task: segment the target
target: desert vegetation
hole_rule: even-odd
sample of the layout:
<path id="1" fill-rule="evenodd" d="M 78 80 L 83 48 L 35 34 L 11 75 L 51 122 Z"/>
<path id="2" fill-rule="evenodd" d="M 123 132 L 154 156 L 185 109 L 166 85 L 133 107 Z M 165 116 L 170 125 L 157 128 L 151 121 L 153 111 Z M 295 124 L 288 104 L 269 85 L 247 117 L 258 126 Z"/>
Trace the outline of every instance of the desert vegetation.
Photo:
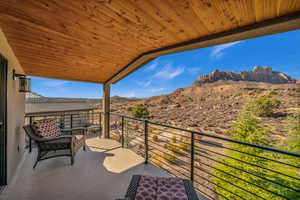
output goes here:
<path id="1" fill-rule="evenodd" d="M 146 106 L 142 105 L 137 105 L 137 106 L 133 108 L 131 112 L 132 112 L 132 116 L 135 118 L 145 118 L 149 117 L 149 112 Z"/>
<path id="2" fill-rule="evenodd" d="M 209 84 L 198 80 L 190 87 L 178 89 L 171 94 L 132 101 L 126 104 L 116 105 L 122 109 L 116 109 L 120 113 L 139 118 L 146 118 L 152 121 L 192 130 L 259 145 L 268 146 L 292 152 L 300 153 L 300 119 L 299 115 L 300 109 L 300 93 L 299 84 L 289 80 L 285 83 L 277 83 L 222 80 L 218 81 L 213 81 L 215 77 L 210 77 Z M 299 171 L 278 163 L 288 163 L 299 167 L 300 161 L 294 158 L 276 153 L 272 153 L 265 150 L 224 141 L 205 136 L 195 135 L 195 187 L 217 199 L 264 199 L 280 199 L 274 194 L 284 195 L 291 199 L 300 199 L 296 190 L 300 187 L 299 182 L 289 177 L 299 177 Z M 149 125 L 149 159 L 153 164 L 166 170 L 179 177 L 190 179 L 191 147 L 191 133 L 183 133 L 170 128 L 164 128 Z M 126 126 L 132 126 L 131 131 L 127 133 L 129 146 L 141 155 L 145 156 L 143 143 L 144 139 L 143 131 L 144 127 L 143 123 L 137 122 L 132 122 L 126 122 Z"/>
<path id="3" fill-rule="evenodd" d="M 285 171 L 286 177 L 275 172 L 280 172 L 285 169 L 283 165 L 277 165 L 269 159 L 283 160 L 290 159 L 291 163 L 299 162 L 299 159 L 286 157 L 281 155 L 272 154 L 262 149 L 255 148 L 239 144 L 231 144 L 229 148 L 239 150 L 239 152 L 235 151 L 228 151 L 225 158 L 220 158 L 218 163 L 213 171 L 216 176 L 224 178 L 227 182 L 218 178 L 213 179 L 217 186 L 215 188 L 219 195 L 219 199 L 235 199 L 240 196 L 246 199 L 251 199 L 255 196 L 259 198 L 270 199 L 283 199 L 276 194 L 285 196 L 291 199 L 300 199 L 299 193 L 285 187 L 296 188 L 300 188 L 300 181 L 293 181 L 288 176 L 297 177 L 297 169 Z M 260 97 L 253 100 L 246 104 L 244 109 L 240 114 L 237 120 L 232 126 L 232 138 L 237 140 L 260 145 L 278 147 L 277 141 L 270 140 L 271 132 L 271 128 L 263 124 L 261 120 L 256 117 L 263 117 L 271 116 L 280 107 L 280 101 L 276 99 L 272 99 L 268 97 Z M 291 122 L 288 131 L 290 136 L 284 141 L 286 148 L 290 151 L 299 152 L 300 148 L 300 137 L 299 114 L 294 114 L 289 117 Z M 263 186 L 263 188 L 257 187 L 257 185 Z M 224 190 L 225 187 L 228 191 Z M 262 159 L 265 157 L 268 159 Z"/>
<path id="4" fill-rule="evenodd" d="M 246 112 L 248 112 L 260 117 L 264 117 L 272 115 L 274 112 L 274 110 L 279 108 L 281 103 L 280 100 L 279 100 L 275 98 L 271 98 L 266 96 L 261 96 L 263 97 L 256 98 L 254 99 L 250 102 L 246 104 L 245 108 Z"/>

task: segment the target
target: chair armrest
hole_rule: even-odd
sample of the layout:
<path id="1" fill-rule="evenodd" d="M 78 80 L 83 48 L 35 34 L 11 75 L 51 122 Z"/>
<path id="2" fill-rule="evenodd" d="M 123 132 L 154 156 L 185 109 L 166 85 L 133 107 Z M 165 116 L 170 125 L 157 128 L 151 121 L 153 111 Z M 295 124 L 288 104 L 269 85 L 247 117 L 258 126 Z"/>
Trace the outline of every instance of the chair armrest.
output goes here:
<path id="1" fill-rule="evenodd" d="M 70 132 L 80 130 L 84 130 L 84 131 L 88 128 L 84 127 L 78 127 L 74 128 L 66 129 L 61 129 L 61 132 Z"/>
<path id="2" fill-rule="evenodd" d="M 73 136 L 71 135 L 63 135 L 65 136 L 61 136 L 53 138 L 42 138 L 38 141 L 41 142 L 47 142 L 58 141 L 64 139 L 69 139 L 71 143 L 72 141 Z"/>
<path id="3" fill-rule="evenodd" d="M 71 135 L 73 131 L 80 131 L 81 130 L 82 131 L 82 135 L 86 135 L 86 132 L 87 128 L 85 127 L 75 127 L 77 128 L 67 129 L 61 129 L 61 132 L 64 133 L 71 133 Z"/>

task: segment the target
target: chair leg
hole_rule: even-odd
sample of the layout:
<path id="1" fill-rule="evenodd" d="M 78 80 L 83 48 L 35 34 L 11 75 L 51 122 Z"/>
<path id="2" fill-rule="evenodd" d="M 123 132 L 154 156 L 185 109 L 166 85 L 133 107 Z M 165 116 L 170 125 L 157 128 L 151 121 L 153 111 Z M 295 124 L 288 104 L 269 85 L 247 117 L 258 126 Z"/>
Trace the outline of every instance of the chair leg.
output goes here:
<path id="1" fill-rule="evenodd" d="M 33 169 L 35 169 L 35 166 L 36 168 L 38 161 L 39 163 L 41 153 L 39 149 L 38 148 L 38 153 L 35 164 L 34 163 Z"/>
<path id="2" fill-rule="evenodd" d="M 74 154 L 72 149 L 70 149 L 71 158 L 70 156 L 71 161 L 71 165 L 75 164 L 74 163 Z"/>
<path id="3" fill-rule="evenodd" d="M 74 163 L 74 155 L 72 153 L 71 158 L 71 165 L 75 164 Z"/>

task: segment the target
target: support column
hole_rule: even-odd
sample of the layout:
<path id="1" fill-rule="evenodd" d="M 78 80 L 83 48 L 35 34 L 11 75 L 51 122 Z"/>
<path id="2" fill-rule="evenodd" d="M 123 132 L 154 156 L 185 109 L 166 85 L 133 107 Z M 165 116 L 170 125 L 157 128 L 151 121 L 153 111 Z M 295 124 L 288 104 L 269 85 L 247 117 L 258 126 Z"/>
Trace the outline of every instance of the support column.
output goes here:
<path id="1" fill-rule="evenodd" d="M 104 84 L 103 87 L 103 101 L 102 105 L 103 109 L 103 121 L 102 119 L 103 134 L 105 138 L 109 138 L 110 136 L 110 103 L 110 85 L 108 84 Z"/>

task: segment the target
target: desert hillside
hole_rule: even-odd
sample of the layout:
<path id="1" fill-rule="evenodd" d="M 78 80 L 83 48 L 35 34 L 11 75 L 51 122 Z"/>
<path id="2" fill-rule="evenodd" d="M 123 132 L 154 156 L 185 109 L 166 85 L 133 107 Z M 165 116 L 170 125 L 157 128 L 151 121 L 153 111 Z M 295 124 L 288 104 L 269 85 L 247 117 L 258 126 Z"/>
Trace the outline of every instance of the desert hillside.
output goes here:
<path id="1" fill-rule="evenodd" d="M 114 103 L 112 106 L 113 111 L 129 115 L 131 114 L 131 110 L 136 106 L 142 104 L 146 106 L 150 112 L 150 117 L 152 121 L 175 125 L 181 127 L 211 133 L 230 135 L 230 129 L 231 125 L 236 119 L 244 104 L 257 97 L 267 96 L 281 100 L 281 106 L 274 116 L 262 118 L 262 121 L 271 128 L 273 133 L 278 136 L 285 134 L 286 130 L 286 115 L 299 111 L 300 103 L 300 84 L 290 77 L 283 73 L 279 72 L 273 72 L 271 68 L 259 68 L 255 67 L 253 71 L 239 73 L 245 75 L 242 77 L 250 77 L 250 79 L 245 78 L 241 80 L 237 80 L 233 72 L 214 72 L 208 75 L 201 76 L 190 86 L 186 88 L 181 88 L 168 95 L 164 95 L 128 102 Z M 256 70 L 259 74 L 254 74 Z"/>

